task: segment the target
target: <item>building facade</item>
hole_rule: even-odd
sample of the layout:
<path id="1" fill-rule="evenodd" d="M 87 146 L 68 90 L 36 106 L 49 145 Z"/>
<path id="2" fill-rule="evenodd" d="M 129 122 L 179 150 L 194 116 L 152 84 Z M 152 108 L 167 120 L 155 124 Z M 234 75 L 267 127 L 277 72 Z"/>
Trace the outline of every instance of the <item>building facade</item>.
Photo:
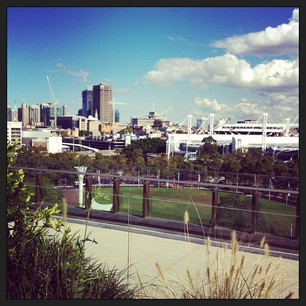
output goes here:
<path id="1" fill-rule="evenodd" d="M 19 107 L 18 110 L 18 121 L 20 121 L 22 122 L 22 126 L 25 127 L 30 124 L 29 115 L 29 108 L 25 102 L 23 102 L 20 109 Z"/>
<path id="2" fill-rule="evenodd" d="M 12 143 L 13 142 L 17 139 L 17 144 L 20 145 L 22 144 L 22 122 L 14 121 L 7 121 L 7 140 Z"/>
<path id="3" fill-rule="evenodd" d="M 109 86 L 101 83 L 101 84 L 93 86 L 93 116 L 98 115 L 98 119 L 102 122 L 105 123 L 109 123 L 113 122 L 113 114 L 112 93 L 112 86 Z"/>
<path id="4" fill-rule="evenodd" d="M 82 116 L 88 117 L 89 115 L 94 116 L 93 111 L 93 90 L 88 89 L 83 91 L 82 92 Z"/>

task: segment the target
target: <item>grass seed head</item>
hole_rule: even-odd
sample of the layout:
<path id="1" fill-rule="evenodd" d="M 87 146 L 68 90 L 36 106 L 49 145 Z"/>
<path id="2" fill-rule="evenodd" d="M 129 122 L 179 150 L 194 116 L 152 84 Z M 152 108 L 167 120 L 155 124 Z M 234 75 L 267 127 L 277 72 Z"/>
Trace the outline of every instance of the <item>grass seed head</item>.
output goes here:
<path id="1" fill-rule="evenodd" d="M 185 211 L 184 214 L 184 224 L 187 225 L 190 220 L 189 217 L 189 215 L 188 211 Z"/>

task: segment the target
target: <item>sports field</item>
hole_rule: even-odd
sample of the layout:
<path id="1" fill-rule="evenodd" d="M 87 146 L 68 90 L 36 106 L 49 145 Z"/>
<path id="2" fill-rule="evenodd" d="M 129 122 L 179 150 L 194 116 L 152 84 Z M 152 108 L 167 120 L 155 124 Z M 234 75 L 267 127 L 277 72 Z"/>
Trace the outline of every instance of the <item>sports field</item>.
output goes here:
<path id="1" fill-rule="evenodd" d="M 210 190 L 194 189 L 162 188 L 150 187 L 149 216 L 175 220 L 184 220 L 184 214 L 187 210 L 189 217 L 189 222 L 197 224 L 209 225 L 211 220 L 212 193 Z M 294 207 L 277 202 L 259 198 L 259 216 L 258 220 L 261 220 L 261 224 L 259 224 L 259 229 L 265 232 L 289 237 L 294 235 L 295 217 L 295 207 Z M 135 215 L 142 215 L 143 188 L 139 187 L 121 187 L 120 190 L 119 202 L 120 212 L 124 212 Z M 113 200 L 112 196 L 113 192 L 113 188 L 94 188 L 92 196 L 96 202 L 102 205 L 107 204 L 111 204 Z M 233 210 L 231 217 L 242 216 L 242 213 L 250 215 L 250 211 L 246 207 L 246 212 L 236 211 Z M 224 192 L 219 192 L 220 199 L 228 194 Z"/>

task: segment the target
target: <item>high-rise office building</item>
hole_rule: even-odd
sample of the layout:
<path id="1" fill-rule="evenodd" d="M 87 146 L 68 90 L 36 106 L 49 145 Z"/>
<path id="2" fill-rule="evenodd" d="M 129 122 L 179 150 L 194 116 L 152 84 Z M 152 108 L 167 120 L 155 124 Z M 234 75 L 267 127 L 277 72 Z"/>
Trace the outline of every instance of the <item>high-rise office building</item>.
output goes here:
<path id="1" fill-rule="evenodd" d="M 112 93 L 112 86 L 109 86 L 102 83 L 98 84 L 100 85 L 94 85 L 93 88 L 93 115 L 94 117 L 97 111 L 98 117 L 98 118 L 101 122 L 105 122 L 109 123 L 113 122 L 113 114 Z"/>
<path id="2" fill-rule="evenodd" d="M 42 103 L 40 104 L 41 116 L 41 120 L 44 126 L 46 127 L 51 126 L 51 120 L 52 114 L 51 116 L 51 111 L 53 107 L 51 103 Z"/>
<path id="3" fill-rule="evenodd" d="M 24 101 L 21 106 L 21 108 L 18 108 L 18 121 L 20 121 L 22 122 L 22 126 L 26 126 L 30 124 L 29 112 L 29 108 L 27 104 Z"/>
<path id="4" fill-rule="evenodd" d="M 8 107 L 7 110 L 7 121 L 12 121 L 17 122 L 18 120 L 18 110 Z"/>
<path id="5" fill-rule="evenodd" d="M 68 109 L 67 105 L 63 105 L 62 108 L 62 116 L 67 116 L 68 114 Z"/>
<path id="6" fill-rule="evenodd" d="M 29 116 L 30 124 L 33 126 L 37 126 L 35 125 L 40 124 L 41 120 L 40 111 L 40 106 L 38 105 L 31 105 L 29 108 Z"/>
<path id="7" fill-rule="evenodd" d="M 94 116 L 93 111 L 92 113 L 93 107 L 93 91 L 92 89 L 82 90 L 82 115 L 86 117 L 90 116 L 88 115 Z"/>

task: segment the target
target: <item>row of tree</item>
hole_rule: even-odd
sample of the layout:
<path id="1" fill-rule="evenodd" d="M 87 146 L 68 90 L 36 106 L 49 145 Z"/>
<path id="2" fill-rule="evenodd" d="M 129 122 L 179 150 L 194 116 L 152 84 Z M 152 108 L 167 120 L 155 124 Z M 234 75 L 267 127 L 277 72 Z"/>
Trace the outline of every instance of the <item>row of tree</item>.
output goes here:
<path id="1" fill-rule="evenodd" d="M 117 172 L 123 169 L 130 174 L 135 174 L 135 171 L 144 170 L 148 173 L 149 169 L 155 169 L 154 175 L 159 171 L 163 171 L 171 169 L 181 170 L 181 173 L 188 171 L 201 172 L 236 173 L 254 175 L 263 175 L 271 177 L 283 177 L 298 178 L 299 174 L 299 160 L 295 159 L 287 163 L 275 163 L 272 156 L 263 152 L 260 148 L 250 148 L 245 152 L 238 150 L 230 154 L 221 154 L 215 140 L 211 137 L 203 138 L 203 145 L 198 149 L 196 160 L 192 161 L 186 159 L 180 155 L 169 156 L 165 153 L 166 149 L 166 143 L 164 139 L 142 139 L 137 141 L 133 141 L 130 145 L 121 150 L 117 150 L 115 155 L 111 156 L 100 153 L 96 153 L 94 159 L 87 155 L 79 155 L 74 152 L 68 152 L 49 154 L 44 151 L 39 147 L 23 147 L 18 153 L 17 160 L 17 164 L 23 167 L 31 167 L 49 169 L 75 171 L 75 166 L 83 165 L 87 167 L 87 172 L 95 172 L 99 170 L 102 173 Z M 63 175 L 54 174 L 50 173 L 49 177 L 51 181 L 57 181 L 63 179 Z M 70 174 L 65 177 L 67 184 L 70 180 L 75 181 L 75 175 Z"/>

